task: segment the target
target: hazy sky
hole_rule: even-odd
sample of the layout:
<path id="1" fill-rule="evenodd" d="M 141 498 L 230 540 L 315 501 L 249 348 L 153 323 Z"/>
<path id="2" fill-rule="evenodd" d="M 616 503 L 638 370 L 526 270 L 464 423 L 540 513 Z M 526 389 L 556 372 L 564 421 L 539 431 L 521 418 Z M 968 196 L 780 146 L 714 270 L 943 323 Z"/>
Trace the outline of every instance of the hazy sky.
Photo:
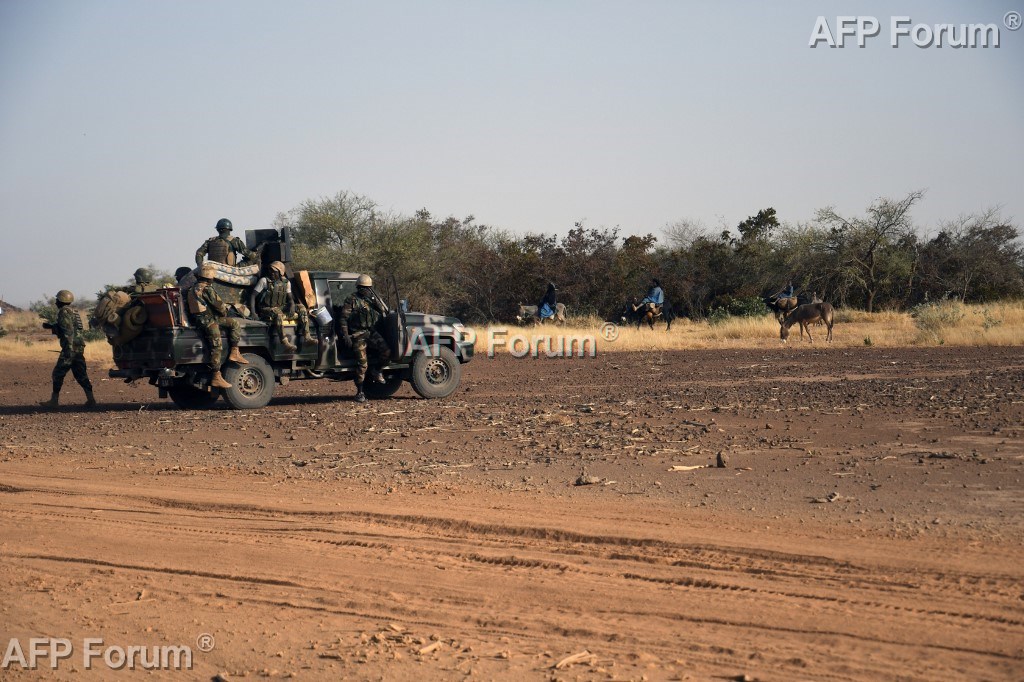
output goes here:
<path id="1" fill-rule="evenodd" d="M 856 2 L 508 1 L 0 0 L 0 231 L 4 237 L 0 297 L 20 305 L 66 287 L 83 296 L 150 263 L 169 270 L 192 263 L 194 252 L 221 216 L 232 219 L 239 235 L 310 199 L 352 190 L 399 214 L 426 208 L 438 217 L 475 215 L 479 222 L 516 231 L 565 232 L 576 220 L 629 233 L 660 232 L 666 224 L 685 218 L 732 225 L 770 205 L 784 222 L 807 221 L 826 204 L 857 215 L 878 197 L 928 190 L 914 217 L 924 232 L 946 219 L 998 205 L 1020 225 L 1024 219 L 1024 32 L 1004 28 L 1005 12 L 1024 9 L 1024 2 Z M 914 23 L 995 23 L 1000 29 L 999 49 L 918 48 L 905 36 L 897 49 L 889 46 L 892 15 L 909 15 Z M 882 28 L 861 50 L 850 37 L 845 48 L 807 47 L 819 13 L 836 29 L 836 15 L 874 15 Z"/>

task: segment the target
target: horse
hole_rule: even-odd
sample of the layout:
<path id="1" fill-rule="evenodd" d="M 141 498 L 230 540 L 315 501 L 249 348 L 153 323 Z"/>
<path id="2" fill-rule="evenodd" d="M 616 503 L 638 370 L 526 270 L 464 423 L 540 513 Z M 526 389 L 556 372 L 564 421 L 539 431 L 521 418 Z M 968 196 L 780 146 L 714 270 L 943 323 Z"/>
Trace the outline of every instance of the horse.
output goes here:
<path id="1" fill-rule="evenodd" d="M 528 321 L 532 321 L 536 326 L 546 321 L 539 318 L 539 307 L 535 305 L 526 305 L 520 304 L 518 310 L 516 317 L 516 322 L 520 324 L 524 324 Z M 561 325 L 566 324 L 566 308 L 564 304 L 559 302 L 555 306 L 555 312 L 553 318 L 548 318 Z"/>
<path id="2" fill-rule="evenodd" d="M 833 307 L 828 303 L 812 303 L 799 306 L 780 323 L 780 338 L 783 343 L 787 343 L 790 326 L 799 323 L 802 340 L 805 329 L 809 340 L 813 344 L 813 340 L 810 330 L 810 325 L 821 320 L 827 327 L 827 342 L 832 342 L 833 316 Z"/>
<path id="3" fill-rule="evenodd" d="M 655 321 L 666 321 L 666 331 L 670 331 L 672 323 L 678 316 L 670 303 L 666 301 L 660 307 L 660 311 L 656 308 L 652 310 L 651 306 L 647 305 L 640 306 L 635 298 L 625 304 L 619 316 L 621 325 L 636 323 L 637 329 L 646 322 L 653 331 Z"/>
<path id="4" fill-rule="evenodd" d="M 786 316 L 798 307 L 799 301 L 796 295 L 791 297 L 766 297 L 763 299 L 767 307 L 774 312 L 776 317 L 780 324 Z"/>

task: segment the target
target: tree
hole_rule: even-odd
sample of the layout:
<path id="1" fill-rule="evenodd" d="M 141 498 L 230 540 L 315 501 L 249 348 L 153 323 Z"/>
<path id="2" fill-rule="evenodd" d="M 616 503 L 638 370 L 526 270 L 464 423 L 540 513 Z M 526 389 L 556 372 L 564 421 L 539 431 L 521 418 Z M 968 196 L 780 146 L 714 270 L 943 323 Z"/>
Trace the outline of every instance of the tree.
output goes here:
<path id="1" fill-rule="evenodd" d="M 866 310 L 872 313 L 879 292 L 890 272 L 894 256 L 894 244 L 901 238 L 913 233 L 910 211 L 924 196 L 923 190 L 911 192 L 901 200 L 879 199 L 867 209 L 865 217 L 846 219 L 829 206 L 818 211 L 816 220 L 830 229 L 830 248 L 835 250 L 842 278 L 841 287 L 846 290 L 859 289 L 862 293 Z"/>

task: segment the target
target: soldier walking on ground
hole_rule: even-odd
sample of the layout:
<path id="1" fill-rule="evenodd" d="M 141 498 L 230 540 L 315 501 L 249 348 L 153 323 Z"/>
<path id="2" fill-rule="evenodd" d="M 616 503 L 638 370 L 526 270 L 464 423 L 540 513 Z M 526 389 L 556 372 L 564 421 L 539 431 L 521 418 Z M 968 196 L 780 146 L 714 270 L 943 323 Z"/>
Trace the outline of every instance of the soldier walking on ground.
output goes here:
<path id="1" fill-rule="evenodd" d="M 230 384 L 221 375 L 222 352 L 221 327 L 226 327 L 228 331 L 230 350 L 227 360 L 240 364 L 248 364 L 247 360 L 239 353 L 238 346 L 240 339 L 240 326 L 238 320 L 227 316 L 228 308 L 212 285 L 212 281 L 216 274 L 216 268 L 210 263 L 201 266 L 197 283 L 188 290 L 187 298 L 189 312 L 195 324 L 205 337 L 210 347 L 210 368 L 212 373 L 211 386 L 218 388 L 231 388 Z"/>
<path id="2" fill-rule="evenodd" d="M 50 330 L 60 341 L 61 351 L 52 373 L 52 394 L 50 400 L 41 402 L 40 406 L 53 409 L 58 406 L 60 393 L 66 374 L 70 371 L 86 393 L 86 407 L 96 406 L 91 383 L 88 377 L 84 354 L 85 342 L 83 334 L 83 324 L 79 312 L 71 305 L 75 298 L 69 290 L 61 290 L 56 294 L 57 318 L 55 323 L 44 322 L 43 327 Z"/>
<path id="3" fill-rule="evenodd" d="M 252 291 L 251 306 L 262 320 L 266 321 L 272 330 L 276 332 L 282 346 L 289 352 L 295 352 L 298 348 L 287 339 L 284 330 L 284 321 L 286 316 L 296 316 L 296 340 L 299 348 L 308 334 L 309 318 L 305 306 L 296 302 L 290 283 L 285 277 L 286 269 L 282 261 L 274 261 L 268 265 L 268 276 L 261 277 Z"/>
<path id="4" fill-rule="evenodd" d="M 373 355 L 374 367 L 371 376 L 376 383 L 386 383 L 380 368 L 390 360 L 390 350 L 385 340 L 376 329 L 377 322 L 390 312 L 372 288 L 372 279 L 364 274 L 357 279 L 357 290 L 346 299 L 337 318 L 338 331 L 345 348 L 352 350 L 358 362 L 355 384 L 357 391 L 356 402 L 365 402 L 366 398 L 362 388 L 369 365 L 369 356 Z"/>
<path id="5" fill-rule="evenodd" d="M 230 236 L 233 228 L 230 219 L 222 218 L 216 224 L 218 236 L 207 239 L 196 252 L 195 257 L 197 267 L 201 267 L 206 256 L 211 261 L 233 266 L 237 265 L 241 257 L 245 258 L 247 264 L 258 261 L 259 248 L 255 252 L 247 248 L 240 238 Z"/>

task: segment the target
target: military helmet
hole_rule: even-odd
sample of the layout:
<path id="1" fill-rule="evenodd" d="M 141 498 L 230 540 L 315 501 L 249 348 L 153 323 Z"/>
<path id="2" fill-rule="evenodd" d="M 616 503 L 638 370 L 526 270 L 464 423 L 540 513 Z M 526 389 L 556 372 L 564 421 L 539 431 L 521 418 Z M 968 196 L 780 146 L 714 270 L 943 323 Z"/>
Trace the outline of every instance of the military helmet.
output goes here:
<path id="1" fill-rule="evenodd" d="M 146 268 L 139 268 L 134 272 L 134 277 L 137 283 L 141 284 L 146 283 L 151 283 L 153 278 L 150 270 Z"/>
<path id="2" fill-rule="evenodd" d="M 56 302 L 64 304 L 70 304 L 74 302 L 74 296 L 72 292 L 68 290 L 64 289 L 57 292 L 56 297 Z"/>
<path id="3" fill-rule="evenodd" d="M 214 279 L 217 273 L 217 268 L 211 263 L 207 262 L 202 265 L 199 272 L 199 277 L 202 279 Z"/>
<path id="4" fill-rule="evenodd" d="M 372 279 L 369 275 L 363 274 L 358 277 L 358 278 L 356 283 L 358 287 L 372 287 L 373 285 Z"/>
<path id="5" fill-rule="evenodd" d="M 231 231 L 233 230 L 232 222 L 226 218 L 222 218 L 217 222 L 216 227 L 216 231 L 224 231 L 222 230 Z"/>
<path id="6" fill-rule="evenodd" d="M 273 261 L 268 265 L 269 270 L 279 273 L 283 277 L 286 273 L 286 269 L 284 264 L 280 261 Z"/>

